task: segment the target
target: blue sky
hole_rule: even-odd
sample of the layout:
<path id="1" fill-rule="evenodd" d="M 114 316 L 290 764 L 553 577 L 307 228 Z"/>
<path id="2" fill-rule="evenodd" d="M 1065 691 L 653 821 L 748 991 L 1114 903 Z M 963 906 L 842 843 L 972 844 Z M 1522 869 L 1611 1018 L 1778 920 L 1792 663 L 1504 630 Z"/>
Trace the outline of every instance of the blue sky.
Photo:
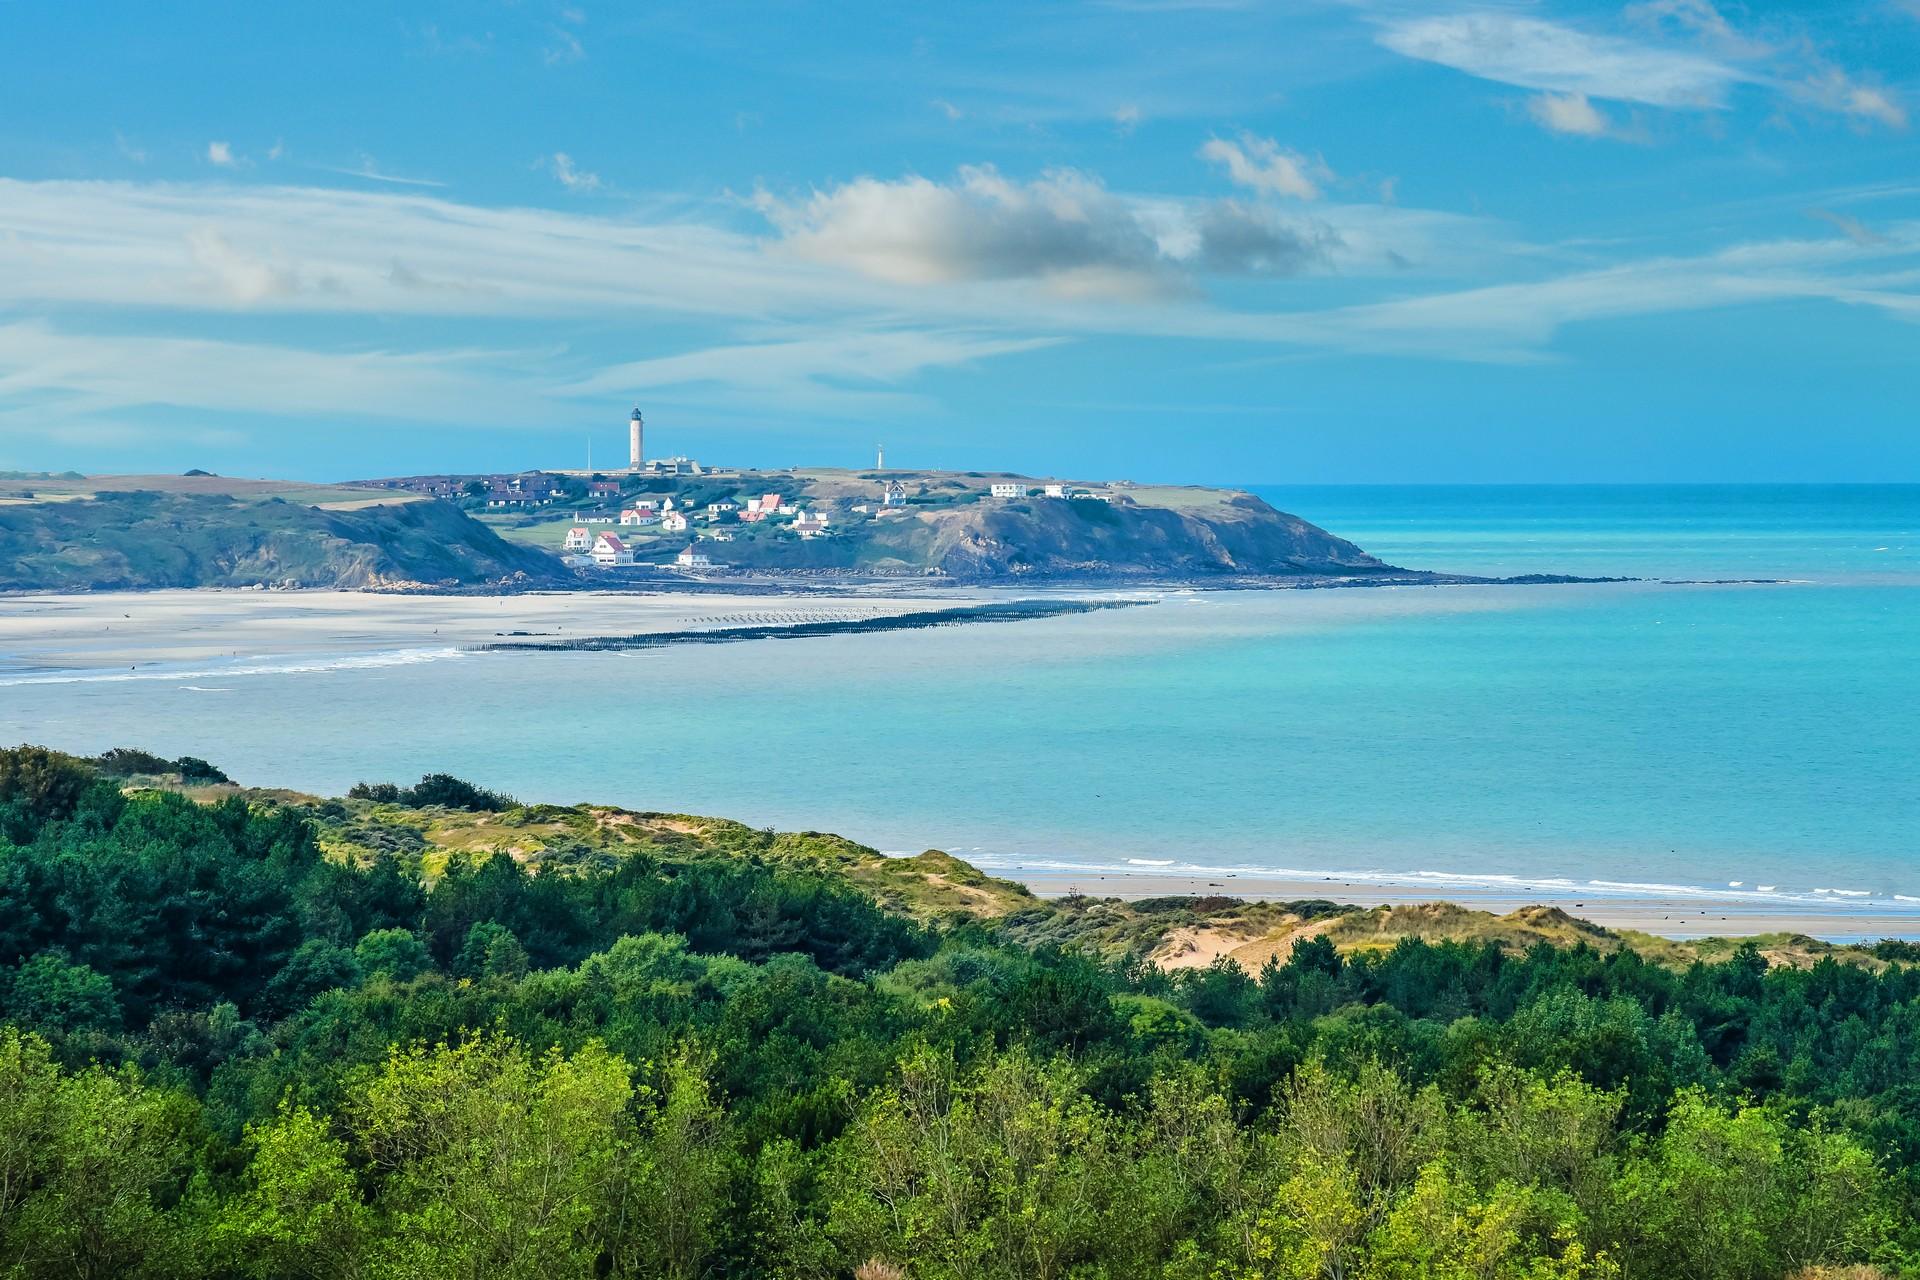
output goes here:
<path id="1" fill-rule="evenodd" d="M 1122 0 L 921 6 L 883 3 L 605 6 L 520 0 L 460 5 L 0 5 L 0 468 L 347 476 L 568 465 L 621 455 L 627 410 L 645 407 L 654 449 L 749 465 L 862 464 L 882 440 L 894 464 L 1220 482 L 1920 480 L 1920 0 L 1788 4 Z"/>

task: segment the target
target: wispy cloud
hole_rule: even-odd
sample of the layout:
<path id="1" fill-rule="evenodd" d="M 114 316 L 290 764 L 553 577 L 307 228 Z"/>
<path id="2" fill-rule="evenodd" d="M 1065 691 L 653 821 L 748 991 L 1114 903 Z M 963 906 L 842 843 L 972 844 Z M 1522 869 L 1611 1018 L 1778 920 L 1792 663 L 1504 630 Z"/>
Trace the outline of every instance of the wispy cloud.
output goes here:
<path id="1" fill-rule="evenodd" d="M 1232 182 L 1262 194 L 1314 200 L 1321 195 L 1320 183 L 1330 180 L 1333 174 L 1322 161 L 1279 146 L 1276 141 L 1242 132 L 1237 142 L 1214 137 L 1201 147 L 1199 154 L 1204 159 L 1223 166 Z"/>
<path id="2" fill-rule="evenodd" d="M 551 67 L 580 61 L 587 55 L 584 46 L 578 35 L 556 25 L 549 27 L 549 39 L 542 53 L 543 61 Z"/>
<path id="3" fill-rule="evenodd" d="M 725 345 L 617 364 L 558 389 L 561 395 L 599 400 L 612 395 L 644 391 L 689 391 L 736 408 L 780 409 L 839 414 L 894 412 L 926 407 L 922 397 L 898 389 L 928 369 L 956 367 L 1055 345 L 1061 340 L 1053 337 L 1021 337 L 941 330 L 833 330 L 774 340 Z"/>
<path id="4" fill-rule="evenodd" d="M 579 168 L 566 152 L 555 152 L 549 161 L 550 170 L 557 181 L 568 190 L 578 192 L 590 192 L 599 190 L 603 184 L 599 175 Z"/>
<path id="5" fill-rule="evenodd" d="M 228 141 L 216 140 L 208 143 L 205 154 L 208 162 L 218 167 L 229 168 L 238 167 L 241 161 Z"/>
<path id="6" fill-rule="evenodd" d="M 1692 52 L 1663 48 L 1612 36 L 1593 34 L 1536 18 L 1500 11 L 1483 11 L 1393 20 L 1382 26 L 1376 36 L 1382 45 L 1405 56 L 1447 66 L 1481 78 L 1549 93 L 1634 102 L 1669 108 L 1714 108 L 1724 104 L 1729 87 L 1746 77 L 1739 69 L 1721 60 Z"/>
<path id="7" fill-rule="evenodd" d="M 1604 137 L 1611 131 L 1611 121 L 1583 94 L 1541 94 L 1528 100 L 1528 112 L 1541 126 L 1553 132 L 1588 137 Z"/>
<path id="8" fill-rule="evenodd" d="M 6 414 L 28 417 L 96 415 L 152 405 L 228 413 L 275 413 L 278 405 L 299 404 L 301 412 L 428 422 L 471 421 L 521 426 L 551 408 L 551 401 L 526 380 L 501 375 L 511 353 L 470 351 L 404 353 L 316 349 L 170 336 L 78 333 L 37 320 L 0 324 L 0 402 Z"/>
<path id="9" fill-rule="evenodd" d="M 320 171 L 334 173 L 394 185 L 434 188 L 444 188 L 447 184 L 443 181 L 419 177 L 397 175 L 380 170 L 371 156 L 362 154 L 357 165 L 350 167 L 315 165 L 311 167 Z"/>

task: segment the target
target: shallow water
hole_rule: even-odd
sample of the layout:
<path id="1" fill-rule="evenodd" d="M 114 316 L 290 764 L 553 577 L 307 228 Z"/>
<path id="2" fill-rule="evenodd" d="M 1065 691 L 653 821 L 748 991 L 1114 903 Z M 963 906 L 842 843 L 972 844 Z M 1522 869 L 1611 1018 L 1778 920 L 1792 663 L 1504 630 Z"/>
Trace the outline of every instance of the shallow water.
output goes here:
<path id="1" fill-rule="evenodd" d="M 1920 488 L 1866 490 L 1275 490 L 1272 499 L 1398 563 L 1484 573 L 1560 571 L 1694 578 L 1785 577 L 1794 585 L 1500 587 L 1166 594 L 1153 607 L 1006 625 L 619 653 L 474 655 L 445 651 L 248 661 L 162 678 L 0 684 L 0 737 L 91 751 L 122 743 L 210 758 L 245 780 L 335 793 L 355 781 L 447 769 L 528 798 L 604 801 L 842 833 L 893 851 L 942 846 L 985 865 L 1334 872 L 1364 883 L 1567 885 L 1587 896 L 1645 894 L 1648 886 L 1752 894 L 1756 902 L 1920 911 L 1920 774 Z"/>

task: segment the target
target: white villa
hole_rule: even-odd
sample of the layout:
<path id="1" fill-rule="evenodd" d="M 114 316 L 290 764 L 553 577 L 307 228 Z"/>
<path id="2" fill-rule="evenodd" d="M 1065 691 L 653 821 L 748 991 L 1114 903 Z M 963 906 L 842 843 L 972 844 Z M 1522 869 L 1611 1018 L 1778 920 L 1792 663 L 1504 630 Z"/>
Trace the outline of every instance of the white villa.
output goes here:
<path id="1" fill-rule="evenodd" d="M 576 525 L 569 529 L 564 542 L 564 550 L 570 552 L 585 552 L 592 546 L 592 533 L 585 525 Z"/>
<path id="2" fill-rule="evenodd" d="M 686 532 L 690 522 L 682 511 L 668 511 L 661 517 L 659 522 L 663 531 L 671 533 Z"/>
<path id="3" fill-rule="evenodd" d="M 1025 496 L 1025 486 L 1014 482 L 993 482 L 990 486 L 991 496 L 997 499 L 1009 499 Z"/>
<path id="4" fill-rule="evenodd" d="M 606 532 L 599 535 L 593 546 L 592 555 L 595 564 L 604 567 L 634 564 L 634 552 L 613 532 Z"/>
<path id="5" fill-rule="evenodd" d="M 699 569 L 713 567 L 713 561 L 704 553 L 698 551 L 691 544 L 676 556 L 675 562 L 678 567 Z"/>
<path id="6" fill-rule="evenodd" d="M 623 526 L 648 526 L 661 523 L 662 519 L 658 512 L 648 503 L 621 512 L 619 523 Z"/>

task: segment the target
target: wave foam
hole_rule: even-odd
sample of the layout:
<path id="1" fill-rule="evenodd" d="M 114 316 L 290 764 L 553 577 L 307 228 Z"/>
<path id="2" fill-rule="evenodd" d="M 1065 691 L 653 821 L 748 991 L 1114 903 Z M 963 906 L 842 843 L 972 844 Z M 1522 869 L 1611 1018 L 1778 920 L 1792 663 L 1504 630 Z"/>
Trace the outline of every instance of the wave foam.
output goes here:
<path id="1" fill-rule="evenodd" d="M 141 670 L 46 673 L 0 678 L 0 687 L 50 685 L 220 679 L 235 677 L 325 673 L 412 665 L 465 657 L 465 652 L 458 648 L 444 648 L 399 650 L 316 658 L 289 658 L 275 662 L 244 661 L 239 665 L 183 670 Z M 226 691 L 186 686 L 205 692 Z"/>

